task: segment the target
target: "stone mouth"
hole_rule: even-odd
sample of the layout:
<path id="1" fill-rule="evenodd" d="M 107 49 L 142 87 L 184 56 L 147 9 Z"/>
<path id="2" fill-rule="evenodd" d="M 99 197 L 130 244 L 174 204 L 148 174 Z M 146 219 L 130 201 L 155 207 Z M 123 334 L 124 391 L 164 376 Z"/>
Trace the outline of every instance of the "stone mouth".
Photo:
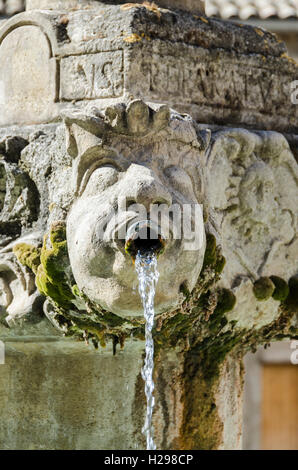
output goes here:
<path id="1" fill-rule="evenodd" d="M 150 221 L 146 220 L 146 221 L 137 222 L 131 226 L 127 232 L 125 243 L 125 252 L 129 254 L 134 261 L 138 253 L 143 254 L 154 253 L 157 257 L 163 253 L 166 243 L 166 239 L 162 236 L 160 228 L 155 224 Z"/>

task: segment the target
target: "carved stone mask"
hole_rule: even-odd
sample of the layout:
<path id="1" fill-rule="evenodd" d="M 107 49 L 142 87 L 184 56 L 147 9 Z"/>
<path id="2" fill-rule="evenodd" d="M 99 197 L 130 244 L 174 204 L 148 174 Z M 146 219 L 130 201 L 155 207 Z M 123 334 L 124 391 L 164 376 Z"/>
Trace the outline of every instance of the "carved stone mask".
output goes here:
<path id="1" fill-rule="evenodd" d="M 152 224 L 163 251 L 157 246 L 159 279 L 155 301 L 156 317 L 156 333 L 161 343 L 176 345 L 178 340 L 185 342 L 185 330 L 190 341 L 196 342 L 204 337 L 207 321 L 213 322 L 212 335 L 229 322 L 250 332 L 259 316 L 261 307 L 263 326 L 277 318 L 279 308 L 271 276 L 283 285 L 293 276 L 293 266 L 287 262 L 287 256 L 294 259 L 297 248 L 295 225 L 296 163 L 287 141 L 281 134 L 233 129 L 206 131 L 188 116 L 178 114 L 162 105 L 148 105 L 137 99 L 127 106 L 120 104 L 106 109 L 104 115 L 94 108 L 65 115 L 65 125 L 51 126 L 12 144 L 8 136 L 2 145 L 5 195 L 1 216 L 2 224 L 13 229 L 10 237 L 2 239 L 1 261 L 2 295 L 2 319 L 11 325 L 15 319 L 31 316 L 33 321 L 40 321 L 40 304 L 45 301 L 35 288 L 46 297 L 43 310 L 48 319 L 64 334 L 92 341 L 95 347 L 111 339 L 122 344 L 127 337 L 143 338 L 143 311 L 137 290 L 138 284 L 134 264 L 136 232 L 135 217 L 148 223 L 150 207 L 179 208 L 184 219 L 185 209 L 200 207 L 200 212 L 190 212 L 190 234 L 200 232 L 199 245 L 192 248 L 185 225 L 180 223 L 182 237 L 174 230 L 178 225 L 174 210 L 166 212 L 170 230 L 166 234 L 163 223 Z M 260 307 L 254 289 L 257 278 L 264 278 L 269 290 L 260 294 L 267 299 Z M 22 175 L 20 192 L 10 192 L 13 175 Z M 19 205 L 27 194 L 37 195 L 35 204 Z M 207 244 L 205 238 L 201 205 L 203 205 Z M 125 225 L 124 237 L 116 237 Z M 120 219 L 112 220 L 119 211 Z M 249 305 L 249 312 L 242 306 Z"/>
<path id="2" fill-rule="evenodd" d="M 132 258 L 125 250 L 125 241 L 118 236 L 118 228 L 126 224 L 128 230 L 137 220 L 148 219 L 152 204 L 165 209 L 175 208 L 181 214 L 181 237 L 175 229 L 175 223 L 180 221 L 168 210 L 168 233 L 164 237 L 162 220 L 159 230 L 165 244 L 163 252 L 159 257 L 158 268 L 160 275 L 155 300 L 156 312 L 161 313 L 177 307 L 182 300 L 181 285 L 192 291 L 201 271 L 205 249 L 205 240 L 202 212 L 195 209 L 202 201 L 202 178 L 200 168 L 200 143 L 192 120 L 170 113 L 167 108 L 153 109 L 139 101 L 135 101 L 126 109 L 122 107 L 107 110 L 105 120 L 98 117 L 71 116 L 66 119 L 69 135 L 69 152 L 75 154 L 73 180 L 77 196 L 69 212 L 67 222 L 67 242 L 72 271 L 79 289 L 95 304 L 120 316 L 142 315 L 143 311 L 137 289 L 137 277 Z M 200 245 L 194 249 L 189 243 L 183 225 L 183 209 L 187 205 L 191 212 L 190 225 L 202 234 Z M 110 220 L 115 211 L 118 215 L 117 224 Z M 119 201 L 122 207 L 119 215 Z"/>

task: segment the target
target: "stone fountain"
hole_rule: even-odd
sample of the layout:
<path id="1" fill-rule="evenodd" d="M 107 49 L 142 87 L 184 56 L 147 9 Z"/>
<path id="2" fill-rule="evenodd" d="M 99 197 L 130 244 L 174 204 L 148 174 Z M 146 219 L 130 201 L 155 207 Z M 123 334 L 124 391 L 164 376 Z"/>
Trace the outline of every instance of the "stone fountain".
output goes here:
<path id="1" fill-rule="evenodd" d="M 145 445 L 141 430 L 145 413 L 145 399 L 141 374 L 144 350 L 144 325 L 141 302 L 135 291 L 136 275 L 131 256 L 125 250 L 125 245 L 114 236 L 118 226 L 109 230 L 110 217 L 120 196 L 126 201 L 123 222 L 131 222 L 134 203 L 148 208 L 153 204 L 201 206 L 203 212 L 193 220 L 202 228 L 200 249 L 185 249 L 185 235 L 178 241 L 169 236 L 158 259 L 159 277 L 155 301 L 155 411 L 153 417 L 157 449 L 241 449 L 243 354 L 262 344 L 298 337 L 297 318 L 297 208 L 298 105 L 294 105 L 292 84 L 298 77 L 298 67 L 275 36 L 260 29 L 205 17 L 202 1 L 161 0 L 156 4 L 118 1 L 28 0 L 26 11 L 4 22 L 0 30 L 0 166 L 1 172 L 0 257 L 1 291 L 0 338 L 5 345 L 6 361 L 0 368 L 0 449 L 142 449 Z"/>

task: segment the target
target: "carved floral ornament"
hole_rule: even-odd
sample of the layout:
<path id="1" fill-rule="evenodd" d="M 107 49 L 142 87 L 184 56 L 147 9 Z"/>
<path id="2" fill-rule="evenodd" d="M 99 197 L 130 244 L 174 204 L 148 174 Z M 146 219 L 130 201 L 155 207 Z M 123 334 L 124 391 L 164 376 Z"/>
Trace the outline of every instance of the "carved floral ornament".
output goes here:
<path id="1" fill-rule="evenodd" d="M 133 288 L 136 284 L 136 276 L 131 258 L 119 244 L 98 238 L 98 224 L 114 207 L 120 193 L 133 203 L 204 204 L 204 241 L 200 250 L 187 252 L 183 248 L 184 240 L 169 242 L 159 260 L 160 281 L 156 293 L 156 318 L 155 339 L 157 345 L 179 345 L 183 348 L 197 347 L 206 352 L 215 349 L 224 355 L 234 348 L 246 349 L 271 340 L 297 336 L 297 313 L 295 309 L 297 282 L 294 268 L 288 260 L 297 251 L 295 202 L 297 177 L 296 163 L 286 140 L 281 134 L 230 129 L 213 132 L 203 129 L 187 115 L 181 115 L 162 105 L 146 104 L 139 99 L 127 105 L 121 104 L 106 109 L 103 113 L 94 108 L 70 113 L 64 117 L 65 127 L 58 125 L 54 131 L 44 131 L 23 148 L 18 166 L 26 169 L 40 192 L 40 205 L 36 222 L 24 223 L 21 230 L 1 253 L 2 293 L 3 299 L 1 321 L 20 318 L 20 311 L 12 306 L 25 296 L 28 300 L 23 311 L 23 320 L 29 318 L 28 304 L 36 305 L 36 296 L 44 301 L 44 314 L 64 334 L 103 344 L 109 339 L 122 344 L 127 336 L 143 338 L 143 319 L 139 314 L 141 307 Z M 46 172 L 37 166 L 36 154 L 49 164 L 50 171 Z M 35 235 L 37 226 L 44 236 L 43 242 Z M 31 285 L 34 278 L 40 295 Z M 31 313 L 30 319 L 42 318 Z M 15 285 L 22 285 L 22 292 Z M 129 206 L 126 215 L 129 219 Z"/>

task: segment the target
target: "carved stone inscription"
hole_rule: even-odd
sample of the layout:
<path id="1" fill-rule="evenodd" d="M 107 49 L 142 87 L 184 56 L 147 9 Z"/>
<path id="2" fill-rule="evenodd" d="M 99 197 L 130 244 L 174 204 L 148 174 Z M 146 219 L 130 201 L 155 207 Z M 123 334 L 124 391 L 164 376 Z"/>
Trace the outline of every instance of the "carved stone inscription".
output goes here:
<path id="1" fill-rule="evenodd" d="M 280 107 L 282 103 L 286 105 L 284 112 L 288 113 L 291 106 L 290 95 L 290 86 L 291 80 L 284 74 L 278 74 L 272 66 L 268 67 L 233 61 L 209 61 L 202 57 L 187 55 L 180 59 L 172 56 L 162 57 L 158 54 L 154 54 L 151 64 L 150 77 L 150 90 L 153 95 L 167 97 L 172 96 L 179 97 L 196 104 L 206 104 L 210 106 L 218 106 L 237 109 L 241 108 L 272 112 L 273 107 Z M 279 109 L 280 114 L 284 111 Z M 293 115 L 295 110 L 293 105 Z"/>
<path id="2" fill-rule="evenodd" d="M 61 74 L 60 72 L 61 93 L 60 98 L 65 101 L 104 98 L 112 98 L 121 96 L 123 92 L 123 51 L 119 50 L 117 51 L 101 52 L 96 54 L 92 54 L 66 57 L 61 60 Z"/>

